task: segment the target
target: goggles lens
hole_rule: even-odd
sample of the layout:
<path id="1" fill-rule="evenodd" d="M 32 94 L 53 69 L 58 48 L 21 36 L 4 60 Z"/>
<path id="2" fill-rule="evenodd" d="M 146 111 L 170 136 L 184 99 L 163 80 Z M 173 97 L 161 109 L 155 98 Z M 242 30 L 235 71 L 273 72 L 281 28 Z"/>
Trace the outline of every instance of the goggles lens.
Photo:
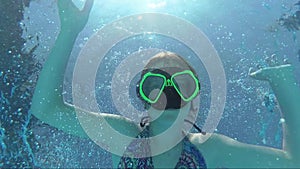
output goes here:
<path id="1" fill-rule="evenodd" d="M 178 93 L 184 101 L 189 101 L 191 100 L 198 94 L 199 90 L 199 85 L 198 81 L 191 71 L 182 71 L 184 72 L 179 72 L 175 74 L 171 77 L 171 80 L 174 85 L 174 87 Z"/>
<path id="2" fill-rule="evenodd" d="M 140 84 L 140 91 L 139 91 L 143 99 L 151 103 L 156 103 L 164 89 L 165 85 L 166 78 L 162 75 L 158 74 L 154 74 L 150 72 L 146 74 L 145 74 Z"/>

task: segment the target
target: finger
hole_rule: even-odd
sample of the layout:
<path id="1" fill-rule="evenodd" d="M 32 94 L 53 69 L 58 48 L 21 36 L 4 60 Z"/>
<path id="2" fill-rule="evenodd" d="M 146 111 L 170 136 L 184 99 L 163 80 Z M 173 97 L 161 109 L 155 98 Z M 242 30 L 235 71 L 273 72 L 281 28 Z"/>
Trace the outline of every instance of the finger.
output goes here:
<path id="1" fill-rule="evenodd" d="M 265 78 L 265 77 L 263 69 L 260 69 L 256 71 L 250 70 L 249 69 L 249 73 L 248 73 L 250 77 L 255 78 L 253 79 L 264 80 Z"/>
<path id="2" fill-rule="evenodd" d="M 86 0 L 83 10 L 83 12 L 84 12 L 87 13 L 85 12 L 89 13 L 92 7 L 93 7 L 94 1 L 95 0 Z"/>
<path id="3" fill-rule="evenodd" d="M 251 76 L 251 74 L 255 72 L 253 67 L 250 67 L 248 71 L 248 75 Z"/>

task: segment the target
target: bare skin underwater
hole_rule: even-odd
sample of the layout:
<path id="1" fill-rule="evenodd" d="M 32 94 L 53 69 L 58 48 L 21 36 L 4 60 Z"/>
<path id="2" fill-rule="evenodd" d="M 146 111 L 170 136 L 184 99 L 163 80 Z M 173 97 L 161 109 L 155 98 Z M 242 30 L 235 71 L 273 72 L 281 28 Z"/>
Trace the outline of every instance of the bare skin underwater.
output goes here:
<path id="1" fill-rule="evenodd" d="M 198 133 L 189 133 L 188 137 L 191 143 L 197 147 L 204 157 L 208 168 L 213 168 L 222 167 L 229 168 L 236 167 L 243 168 L 247 167 L 268 168 L 285 168 L 287 167 L 300 168 L 300 106 L 299 102 L 300 98 L 300 89 L 293 74 L 293 69 L 291 65 L 282 65 L 278 66 L 264 68 L 249 74 L 255 79 L 268 81 L 273 90 L 279 103 L 282 113 L 284 119 L 283 148 L 279 149 L 252 145 L 242 143 L 223 135 L 212 133 L 205 135 Z M 71 0 L 58 0 L 59 13 L 61 22 L 61 30 L 48 58 L 43 67 L 35 91 L 30 111 L 39 119 L 70 134 L 87 138 L 87 134 L 82 128 L 76 116 L 75 107 L 65 103 L 62 96 L 64 75 L 65 69 L 74 44 L 77 37 L 86 24 L 93 4 L 93 0 L 87 0 L 82 11 L 78 10 Z M 122 134 L 133 137 L 137 136 L 141 131 L 140 127 L 129 119 L 116 115 L 101 113 L 86 112 L 82 110 L 82 114 L 88 120 L 90 124 L 101 124 L 101 120 L 106 120 L 118 131 Z M 175 148 L 153 158 L 153 163 L 156 168 L 174 166 L 173 162 L 178 160 L 180 149 Z M 100 128 L 100 125 L 94 125 L 95 135 L 100 133 L 108 139 L 111 139 L 107 129 Z M 161 121 L 156 122 L 153 131 L 168 123 L 173 123 L 168 119 L 161 118 Z M 172 139 L 168 140 L 160 140 L 155 147 L 157 148 L 166 144 L 172 144 Z M 121 157 L 113 154 L 113 167 L 116 168 Z M 169 137 L 176 137 L 182 132 L 179 130 Z M 202 143 L 203 138 L 211 136 L 206 142 Z M 188 104 L 181 109 L 187 109 L 192 105 Z M 176 113 L 167 110 L 163 113 Z M 118 144 L 117 138 L 112 139 Z M 121 148 L 117 146 L 112 148 Z M 119 143 L 122 144 L 130 144 L 128 143 Z M 155 146 L 151 145 L 152 149 Z"/>

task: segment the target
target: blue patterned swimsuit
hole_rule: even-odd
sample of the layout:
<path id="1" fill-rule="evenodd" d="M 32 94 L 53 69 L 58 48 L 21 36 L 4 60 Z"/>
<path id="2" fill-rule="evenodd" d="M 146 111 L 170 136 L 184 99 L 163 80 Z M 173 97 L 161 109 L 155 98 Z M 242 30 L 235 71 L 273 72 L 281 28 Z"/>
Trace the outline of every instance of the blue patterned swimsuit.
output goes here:
<path id="1" fill-rule="evenodd" d="M 147 168 L 148 169 L 152 169 L 154 168 L 152 158 L 151 156 L 146 157 L 142 158 L 132 158 L 134 157 L 138 157 L 139 152 L 140 153 L 147 154 L 151 154 L 149 143 L 148 141 L 133 141 L 129 146 L 119 162 L 118 167 L 120 169 L 126 168 L 127 169 L 143 169 Z M 187 137 L 186 136 L 183 140 L 183 149 L 181 153 L 181 155 L 178 162 L 177 163 L 175 168 L 195 168 L 199 169 L 200 168 L 202 169 L 207 168 L 205 161 L 202 155 L 196 147 L 191 143 Z M 149 129 L 147 126 L 144 131 L 139 134 L 137 138 L 148 138 L 149 136 Z"/>

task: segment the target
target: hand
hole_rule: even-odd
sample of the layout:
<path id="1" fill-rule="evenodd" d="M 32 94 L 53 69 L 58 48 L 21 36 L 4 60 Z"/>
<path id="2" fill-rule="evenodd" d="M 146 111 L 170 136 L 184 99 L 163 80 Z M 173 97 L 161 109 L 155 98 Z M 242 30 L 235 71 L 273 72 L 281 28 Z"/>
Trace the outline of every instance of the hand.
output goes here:
<path id="1" fill-rule="evenodd" d="M 292 74 L 292 67 L 290 63 L 289 65 L 285 59 L 284 63 L 279 63 L 278 59 L 277 59 L 276 55 L 272 55 L 271 58 L 267 58 L 268 67 L 261 68 L 256 71 L 253 71 L 251 68 L 249 71 L 249 76 L 255 79 L 260 80 L 272 81 L 272 79 L 278 78 L 282 78 L 284 79 L 287 75 Z"/>
<path id="2" fill-rule="evenodd" d="M 72 1 L 73 0 L 58 0 L 58 5 L 59 15 L 61 23 L 61 31 L 66 31 L 76 33 L 78 34 L 85 26 L 88 20 L 89 15 L 94 2 L 94 0 L 86 0 L 86 2 L 83 9 L 81 11 L 76 7 Z"/>
<path id="3" fill-rule="evenodd" d="M 254 78 L 258 80 L 262 80 L 271 81 L 271 80 L 276 78 L 280 78 L 284 79 L 286 75 L 286 73 L 292 73 L 292 66 L 289 64 L 284 64 L 286 65 L 282 65 L 273 67 L 268 67 L 260 69 L 254 72 L 249 73 L 250 77 Z"/>

